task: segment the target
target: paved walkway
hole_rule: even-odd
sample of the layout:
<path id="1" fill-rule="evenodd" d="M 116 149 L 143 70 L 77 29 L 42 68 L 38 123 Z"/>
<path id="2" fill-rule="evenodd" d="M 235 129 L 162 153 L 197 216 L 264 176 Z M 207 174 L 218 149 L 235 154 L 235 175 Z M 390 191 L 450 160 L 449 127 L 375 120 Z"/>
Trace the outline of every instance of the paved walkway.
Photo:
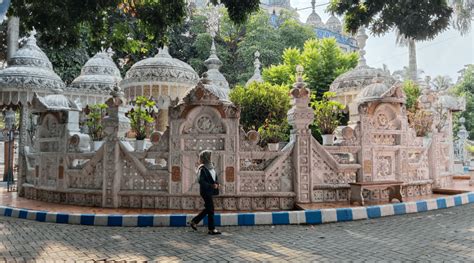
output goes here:
<path id="1" fill-rule="evenodd" d="M 52 224 L 5 217 L 0 217 L 0 261 L 29 260 L 33 259 L 49 261 L 54 260 L 120 260 L 199 261 L 206 261 L 210 259 L 214 261 L 293 261 L 298 262 L 315 261 L 340 261 L 344 260 L 371 261 L 387 260 L 392 261 L 442 261 L 446 260 L 463 261 L 472 261 L 474 257 L 474 204 L 423 213 L 343 223 L 312 226 L 269 226 L 247 227 L 225 227 L 223 236 L 208 236 L 202 227 L 199 232 L 192 232 L 187 228 L 121 228 Z"/>

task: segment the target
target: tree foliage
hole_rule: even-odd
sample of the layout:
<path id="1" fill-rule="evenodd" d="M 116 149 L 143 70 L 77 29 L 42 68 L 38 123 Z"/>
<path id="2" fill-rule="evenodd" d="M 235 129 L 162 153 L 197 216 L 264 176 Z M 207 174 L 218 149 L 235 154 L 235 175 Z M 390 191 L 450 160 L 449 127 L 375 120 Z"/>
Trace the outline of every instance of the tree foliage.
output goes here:
<path id="1" fill-rule="evenodd" d="M 302 48 L 304 42 L 314 36 L 312 29 L 298 23 L 289 15 L 281 15 L 282 24 L 276 28 L 271 25 L 269 16 L 263 9 L 251 15 L 245 23 L 239 25 L 232 22 L 226 10 L 221 8 L 220 25 L 215 40 L 218 55 L 223 63 L 221 70 L 231 86 L 238 84 L 243 84 L 254 74 L 254 55 L 257 50 L 260 54 L 260 60 L 263 65 L 277 64 L 281 62 L 281 54 L 286 47 L 292 46 Z M 172 32 L 169 38 L 171 47 L 170 51 L 172 56 L 187 62 L 201 75 L 206 69 L 203 62 L 209 55 L 212 38 L 206 31 L 206 11 L 199 10 L 192 14 L 189 19 L 181 26 L 173 27 Z M 294 31 L 291 36 L 289 31 Z"/>
<path id="2" fill-rule="evenodd" d="M 466 110 L 460 115 L 466 119 L 465 124 L 466 128 L 469 132 L 469 138 L 474 141 L 474 65 L 471 64 L 466 67 L 463 72 L 461 77 L 458 82 L 453 88 L 456 94 L 460 95 L 465 97 L 466 101 Z"/>
<path id="3" fill-rule="evenodd" d="M 406 96 L 406 106 L 407 110 L 411 112 L 415 112 L 416 110 L 418 97 L 421 95 L 421 91 L 419 85 L 415 82 L 411 80 L 406 80 L 403 84 L 403 91 L 405 92 Z"/>
<path id="4" fill-rule="evenodd" d="M 315 116 L 314 123 L 319 129 L 322 134 L 332 134 L 339 124 L 340 115 L 342 111 L 345 107 L 342 103 L 332 100 L 336 96 L 336 92 L 325 92 L 323 95 L 321 100 L 313 100 L 311 103 Z"/>
<path id="5" fill-rule="evenodd" d="M 246 131 L 252 129 L 256 130 L 267 122 L 280 124 L 286 120 L 287 113 L 290 108 L 290 98 L 288 94 L 289 90 L 286 86 L 274 85 L 267 83 L 261 83 L 253 82 L 248 87 L 238 86 L 231 90 L 230 99 L 233 103 L 239 106 L 241 110 L 240 119 L 240 123 Z"/>
<path id="6" fill-rule="evenodd" d="M 443 31 L 449 26 L 450 20 L 453 10 L 445 0 L 426 0 L 422 1 L 402 0 L 387 0 L 383 1 L 377 0 L 355 0 L 351 1 L 343 0 L 332 0 L 328 8 L 330 11 L 340 15 L 344 14 L 345 28 L 348 32 L 355 33 L 360 26 L 368 26 L 374 34 L 380 35 L 395 29 L 399 30 L 401 35 L 414 40 L 428 40 L 432 39 L 438 34 Z"/>
<path id="7" fill-rule="evenodd" d="M 81 1 L 73 0 L 17 0 L 12 2 L 12 6 L 9 15 L 14 15 L 20 17 L 22 31 L 29 30 L 34 26 L 41 34 L 40 41 L 56 47 L 63 45 L 74 45 L 81 38 L 80 29 L 85 26 L 91 29 L 89 38 L 97 45 L 116 46 L 120 43 L 125 46 L 129 45 L 129 49 L 138 48 L 146 42 L 154 42 L 162 45 L 166 39 L 167 30 L 173 25 L 182 23 L 187 13 L 187 1 L 183 0 L 166 1 L 162 0 L 98 0 L 94 1 L 88 0 Z M 228 8 L 231 21 L 238 23 L 245 22 L 249 14 L 256 11 L 259 6 L 259 0 L 243 0 L 239 1 L 223 0 L 222 4 Z M 216 4 L 218 0 L 213 0 Z"/>
<path id="8" fill-rule="evenodd" d="M 322 98 L 324 92 L 328 91 L 330 85 L 336 77 L 356 66 L 358 57 L 357 53 L 344 53 L 338 46 L 335 39 L 331 38 L 324 39 L 310 39 L 305 42 L 303 50 L 296 48 L 289 48 L 284 51 L 282 57 L 283 62 L 278 65 L 274 65 L 263 70 L 263 79 L 273 84 L 290 86 L 295 81 L 294 74 L 295 76 L 296 65 L 301 64 L 305 70 L 304 78 L 311 90 L 315 91 L 318 98 Z"/>

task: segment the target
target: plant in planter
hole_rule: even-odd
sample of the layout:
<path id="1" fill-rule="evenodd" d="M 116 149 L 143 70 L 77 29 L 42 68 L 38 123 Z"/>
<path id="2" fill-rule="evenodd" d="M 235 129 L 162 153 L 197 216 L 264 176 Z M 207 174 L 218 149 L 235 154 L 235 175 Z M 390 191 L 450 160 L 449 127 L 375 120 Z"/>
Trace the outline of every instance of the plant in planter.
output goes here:
<path id="1" fill-rule="evenodd" d="M 131 128 L 135 135 L 137 142 L 136 148 L 139 150 L 143 150 L 145 145 L 144 144 L 144 140 L 147 136 L 148 133 L 151 133 L 152 125 L 151 125 L 154 121 L 153 114 L 155 105 L 154 101 L 143 96 L 138 96 L 133 103 L 134 107 L 131 111 L 128 112 L 127 116 L 130 120 Z"/>
<path id="2" fill-rule="evenodd" d="M 416 136 L 421 137 L 427 136 L 432 130 L 433 126 L 434 117 L 432 112 L 424 110 L 419 110 L 415 112 L 408 112 L 408 118 L 410 127 L 414 129 L 416 133 Z"/>
<path id="3" fill-rule="evenodd" d="M 90 105 L 86 106 L 84 111 L 86 114 L 86 121 L 85 123 L 88 129 L 88 133 L 91 138 L 93 142 L 93 150 L 97 150 L 102 145 L 102 141 L 104 137 L 104 127 L 102 121 L 106 115 L 107 104 L 102 103 L 100 104 Z"/>
<path id="4" fill-rule="evenodd" d="M 286 141 L 289 139 L 288 130 L 289 126 L 286 119 L 282 122 L 278 123 L 272 122 L 266 119 L 264 125 L 258 128 L 259 135 L 260 133 L 261 144 L 267 144 L 269 150 L 273 151 L 277 151 L 279 147 L 279 142 Z"/>
<path id="5" fill-rule="evenodd" d="M 323 145 L 329 145 L 333 143 L 334 138 L 333 131 L 338 127 L 339 123 L 339 118 L 341 113 L 344 108 L 344 105 L 336 101 L 330 100 L 336 96 L 336 92 L 325 92 L 321 100 L 314 100 L 311 102 L 311 106 L 314 110 L 315 118 L 314 123 L 319 129 L 322 135 L 323 139 Z"/>

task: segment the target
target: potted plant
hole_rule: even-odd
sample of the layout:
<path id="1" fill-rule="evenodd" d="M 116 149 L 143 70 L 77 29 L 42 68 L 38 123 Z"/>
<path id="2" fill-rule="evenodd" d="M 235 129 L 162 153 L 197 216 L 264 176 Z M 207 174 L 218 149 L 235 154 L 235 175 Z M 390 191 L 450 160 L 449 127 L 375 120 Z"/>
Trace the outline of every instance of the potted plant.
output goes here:
<path id="1" fill-rule="evenodd" d="M 335 129 L 339 126 L 339 119 L 341 112 L 344 108 L 344 105 L 336 101 L 330 100 L 336 96 L 336 92 L 325 92 L 321 100 L 312 100 L 311 105 L 314 110 L 315 118 L 314 123 L 319 129 L 322 135 L 323 145 L 332 145 L 334 141 L 334 137 L 333 133 Z"/>
<path id="2" fill-rule="evenodd" d="M 107 104 L 102 103 L 100 104 L 90 105 L 86 106 L 84 111 L 86 114 L 86 121 L 85 123 L 88 129 L 88 133 L 92 140 L 91 145 L 91 150 L 96 151 L 102 146 L 103 142 L 104 135 L 103 130 L 104 132 L 104 127 L 102 121 L 106 115 Z"/>
<path id="3" fill-rule="evenodd" d="M 271 151 L 279 151 L 279 143 L 288 139 L 288 134 L 287 132 L 288 128 L 288 124 L 286 119 L 282 122 L 278 123 L 270 122 L 267 118 L 264 124 L 258 130 L 262 144 L 267 144 L 268 150 Z"/>
<path id="4" fill-rule="evenodd" d="M 427 136 L 430 132 L 432 132 L 434 117 L 432 112 L 425 110 L 418 110 L 415 112 L 408 112 L 408 119 L 410 127 L 414 129 L 417 137 L 423 137 Z"/>
<path id="5" fill-rule="evenodd" d="M 152 126 L 151 124 L 154 122 L 153 114 L 155 105 L 154 101 L 143 96 L 138 96 L 133 103 L 134 106 L 132 110 L 128 112 L 127 116 L 130 120 L 131 128 L 135 135 L 136 141 L 135 150 L 140 151 L 145 150 L 145 138 L 147 137 L 147 133 L 151 132 Z"/>

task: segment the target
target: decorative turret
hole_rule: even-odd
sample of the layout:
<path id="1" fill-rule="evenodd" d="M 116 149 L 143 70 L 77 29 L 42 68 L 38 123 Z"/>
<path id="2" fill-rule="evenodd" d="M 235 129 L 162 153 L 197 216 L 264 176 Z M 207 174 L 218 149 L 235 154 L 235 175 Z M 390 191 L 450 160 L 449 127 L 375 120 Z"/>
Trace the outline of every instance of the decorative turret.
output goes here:
<path id="1" fill-rule="evenodd" d="M 323 28 L 325 27 L 324 23 L 319 15 L 316 13 L 315 8 L 315 0 L 313 0 L 311 1 L 312 7 L 312 12 L 308 17 L 306 21 L 306 25 L 307 24 L 314 27 Z"/>
<path id="2" fill-rule="evenodd" d="M 219 70 L 219 69 L 222 65 L 222 61 L 218 58 L 214 41 L 213 39 L 210 54 L 210 55 L 208 59 L 204 62 L 206 66 L 208 69 L 207 74 L 207 78 L 210 82 L 212 84 L 216 85 L 227 93 L 230 92 L 229 84 L 228 83 L 224 76 Z"/>
<path id="3" fill-rule="evenodd" d="M 332 16 L 327 20 L 326 24 L 326 28 L 332 31 L 337 33 L 341 33 L 342 29 L 342 24 L 340 20 L 336 17 L 334 15 L 330 15 Z"/>
<path id="4" fill-rule="evenodd" d="M 212 43 L 209 58 L 204 62 L 207 68 L 206 77 L 205 77 L 209 84 L 215 86 L 223 91 L 227 97 L 230 90 L 229 85 L 223 74 L 219 70 L 222 65 L 222 62 L 217 55 L 217 52 L 214 39 L 217 34 L 219 27 L 219 19 L 220 15 L 217 7 L 215 5 L 210 11 L 208 21 L 208 31 L 212 38 Z"/>
<path id="5" fill-rule="evenodd" d="M 247 81 L 246 86 L 246 87 L 250 85 L 253 81 L 254 82 L 262 83 L 263 81 L 260 70 L 261 64 L 261 63 L 259 59 L 260 55 L 259 51 L 256 51 L 254 55 L 255 56 L 254 67 L 254 75 Z"/>

